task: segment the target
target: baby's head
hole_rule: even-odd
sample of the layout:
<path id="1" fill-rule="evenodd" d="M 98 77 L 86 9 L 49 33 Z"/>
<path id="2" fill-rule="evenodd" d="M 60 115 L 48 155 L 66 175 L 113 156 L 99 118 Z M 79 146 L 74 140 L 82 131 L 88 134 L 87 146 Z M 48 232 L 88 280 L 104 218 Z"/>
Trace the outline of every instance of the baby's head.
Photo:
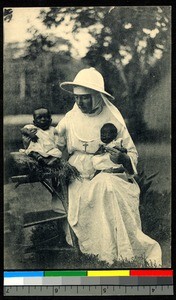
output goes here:
<path id="1" fill-rule="evenodd" d="M 116 138 L 118 133 L 117 128 L 113 125 L 115 124 L 109 123 L 107 123 L 103 125 L 100 131 L 101 139 L 102 142 L 106 144 L 110 143 L 112 141 Z"/>
<path id="2" fill-rule="evenodd" d="M 51 114 L 48 109 L 42 108 L 35 110 L 33 114 L 33 121 L 34 125 L 42 129 L 43 130 L 47 130 L 50 126 L 52 121 L 51 116 Z"/>

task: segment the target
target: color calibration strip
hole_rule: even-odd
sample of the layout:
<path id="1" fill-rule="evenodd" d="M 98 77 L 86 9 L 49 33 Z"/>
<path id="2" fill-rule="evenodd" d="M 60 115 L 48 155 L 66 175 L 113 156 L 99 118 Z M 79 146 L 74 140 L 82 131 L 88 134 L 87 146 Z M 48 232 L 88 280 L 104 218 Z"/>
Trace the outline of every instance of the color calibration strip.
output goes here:
<path id="1" fill-rule="evenodd" d="M 150 269 L 146 270 L 90 270 L 86 271 L 82 270 L 59 271 L 4 271 L 4 286 L 9 286 L 36 285 L 34 286 L 41 285 L 58 285 L 98 285 L 173 285 L 173 270 L 159 270 Z"/>

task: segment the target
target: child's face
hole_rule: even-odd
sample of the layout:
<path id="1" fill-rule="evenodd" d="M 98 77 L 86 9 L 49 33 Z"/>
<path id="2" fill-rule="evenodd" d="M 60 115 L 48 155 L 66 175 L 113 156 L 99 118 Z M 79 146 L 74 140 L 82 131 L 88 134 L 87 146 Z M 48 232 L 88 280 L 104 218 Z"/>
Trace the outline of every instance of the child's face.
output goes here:
<path id="1" fill-rule="evenodd" d="M 34 116 L 34 125 L 44 130 L 46 130 L 50 127 L 52 120 L 50 115 L 48 111 L 44 109 L 40 110 L 35 111 Z"/>
<path id="2" fill-rule="evenodd" d="M 101 140 L 102 142 L 107 144 L 114 140 L 115 139 L 117 135 L 117 131 L 113 128 L 106 126 L 108 127 L 103 127 L 101 130 Z"/>

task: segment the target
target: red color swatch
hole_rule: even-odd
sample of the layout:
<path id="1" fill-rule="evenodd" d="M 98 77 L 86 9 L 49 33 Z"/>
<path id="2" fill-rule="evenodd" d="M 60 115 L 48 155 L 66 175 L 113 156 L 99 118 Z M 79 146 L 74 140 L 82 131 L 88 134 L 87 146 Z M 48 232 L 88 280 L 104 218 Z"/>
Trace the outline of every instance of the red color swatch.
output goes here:
<path id="1" fill-rule="evenodd" d="M 130 276 L 139 276 L 137 277 L 144 276 L 153 276 L 158 277 L 160 276 L 165 277 L 169 276 L 167 277 L 172 277 L 173 275 L 173 270 L 155 270 L 152 269 L 148 270 L 130 270 Z"/>

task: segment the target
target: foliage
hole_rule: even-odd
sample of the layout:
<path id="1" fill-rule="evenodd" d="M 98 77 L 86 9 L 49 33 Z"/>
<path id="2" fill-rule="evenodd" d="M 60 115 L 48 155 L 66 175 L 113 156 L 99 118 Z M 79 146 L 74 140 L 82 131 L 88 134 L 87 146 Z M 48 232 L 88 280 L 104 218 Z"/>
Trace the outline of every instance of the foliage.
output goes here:
<path id="1" fill-rule="evenodd" d="M 151 174 L 150 176 L 146 176 L 146 173 L 145 175 L 144 170 L 140 171 L 138 171 L 138 175 L 135 176 L 135 178 L 140 188 L 140 200 L 145 199 L 146 195 L 147 194 L 150 187 L 154 178 L 156 177 L 159 172 Z"/>
<path id="2" fill-rule="evenodd" d="M 73 31 L 75 35 L 82 30 L 86 28 L 93 37 L 94 41 L 90 47 L 84 59 L 87 64 L 95 67 L 101 71 L 105 79 L 108 91 L 112 92 L 116 99 L 115 105 L 117 105 L 128 120 L 132 123 L 130 127 L 133 134 L 133 130 L 137 136 L 145 129 L 145 123 L 143 119 L 143 113 L 145 98 L 147 91 L 160 80 L 163 75 L 168 71 L 171 41 L 170 40 L 170 6 L 164 6 L 161 7 L 157 6 L 127 6 L 129 7 L 120 6 L 108 7 L 95 6 L 97 7 L 62 7 L 52 8 L 48 11 L 42 10 L 40 16 L 41 20 L 48 28 L 61 26 L 66 17 L 68 22 L 74 22 Z"/>
<path id="3" fill-rule="evenodd" d="M 59 181 L 62 177 L 62 179 L 67 185 L 76 179 L 80 180 L 81 179 L 80 174 L 76 168 L 68 163 L 68 161 L 67 161 L 62 158 L 63 159 L 56 158 L 52 160 L 52 165 L 48 164 L 51 163 L 51 158 L 49 157 L 43 158 L 43 165 L 40 165 L 37 160 L 23 153 L 18 152 L 12 155 L 14 160 L 13 163 L 18 170 L 18 174 L 20 175 L 29 174 L 29 180 L 32 182 L 37 181 L 41 181 L 47 179 L 53 179 L 58 178 Z"/>
<path id="4" fill-rule="evenodd" d="M 140 194 L 140 208 L 139 206 L 141 217 L 143 230 L 146 234 L 155 239 L 159 242 L 164 242 L 162 241 L 170 240 L 171 236 L 171 194 L 166 191 L 160 193 L 151 189 L 150 188 L 153 180 L 158 173 L 154 173 L 147 177 L 143 170 L 136 179 L 139 185 L 141 193 Z M 161 209 L 163 207 L 166 209 Z"/>
<path id="5" fill-rule="evenodd" d="M 70 60 L 71 56 L 70 49 L 71 49 L 71 45 L 69 41 L 61 37 L 56 37 L 52 34 L 48 35 L 49 34 L 43 34 L 40 32 L 33 26 L 27 31 L 31 34 L 31 38 L 26 40 L 26 53 L 25 58 L 33 59 L 35 60 L 39 54 L 46 52 L 55 51 L 59 52 L 60 56 L 61 56 L 63 61 L 67 62 Z"/>
<path id="6" fill-rule="evenodd" d="M 32 228 L 30 239 L 35 250 L 37 249 L 41 249 L 44 247 L 48 246 L 53 247 L 57 245 L 59 248 L 59 246 L 63 246 L 64 242 L 64 236 L 62 227 L 62 223 L 60 220 L 60 223 L 57 223 L 53 221 L 53 222 L 48 223 L 41 225 L 37 225 L 36 227 Z M 50 238 L 45 238 L 48 237 Z"/>
<path id="7" fill-rule="evenodd" d="M 75 74 L 81 68 L 83 67 L 83 64 L 71 58 L 67 53 L 67 51 L 60 51 L 54 52 L 47 50 L 38 51 L 44 47 L 42 38 L 41 45 L 38 39 L 39 46 L 36 42 L 36 38 L 32 41 L 33 46 L 28 45 L 30 52 L 23 53 L 23 57 L 13 58 L 20 50 L 16 47 L 12 48 L 12 45 L 8 45 L 4 56 L 4 83 L 5 81 L 4 90 L 4 114 L 32 114 L 33 110 L 39 107 L 47 107 L 52 113 L 59 114 L 65 113 L 73 107 L 73 100 L 71 96 L 63 92 L 59 87 L 59 83 L 66 80 L 70 80 L 71 69 Z M 13 80 L 15 76 L 16 80 Z"/>
<path id="8" fill-rule="evenodd" d="M 12 49 L 9 44 L 5 52 L 4 59 L 5 64 L 4 77 L 5 84 L 4 89 L 4 96 L 6 103 L 4 113 L 31 113 L 32 109 L 41 106 L 47 106 L 53 113 L 65 113 L 74 105 L 71 95 L 62 91 L 59 87 L 59 82 L 72 80 L 77 72 L 82 68 L 90 66 L 96 67 L 102 74 L 105 80 L 105 89 L 115 96 L 114 104 L 119 108 L 128 123 L 130 133 L 135 140 L 145 140 L 147 133 L 146 122 L 144 118 L 144 109 L 145 101 L 148 101 L 147 95 L 150 89 L 154 88 L 170 70 L 170 58 L 171 36 L 170 32 L 171 20 L 171 8 L 167 6 L 105 6 L 61 7 L 41 9 L 39 17 L 41 21 L 50 31 L 38 31 L 33 25 L 29 30 L 31 37 L 25 42 L 25 50 L 23 54 L 17 48 Z M 72 52 L 74 43 L 63 38 L 62 33 L 65 26 L 72 26 L 72 36 L 77 40 L 77 34 L 86 31 L 91 35 L 93 39 L 85 57 L 80 61 L 72 58 Z M 52 32 L 52 27 L 57 27 L 61 37 L 56 37 Z"/>
<path id="9" fill-rule="evenodd" d="M 140 209 L 141 217 L 142 221 L 143 231 L 151 237 L 155 239 L 159 242 L 162 242 L 168 240 L 170 241 L 171 237 L 171 193 L 169 193 L 165 191 L 163 193 L 159 193 L 155 191 L 150 191 L 142 200 L 140 205 Z"/>

